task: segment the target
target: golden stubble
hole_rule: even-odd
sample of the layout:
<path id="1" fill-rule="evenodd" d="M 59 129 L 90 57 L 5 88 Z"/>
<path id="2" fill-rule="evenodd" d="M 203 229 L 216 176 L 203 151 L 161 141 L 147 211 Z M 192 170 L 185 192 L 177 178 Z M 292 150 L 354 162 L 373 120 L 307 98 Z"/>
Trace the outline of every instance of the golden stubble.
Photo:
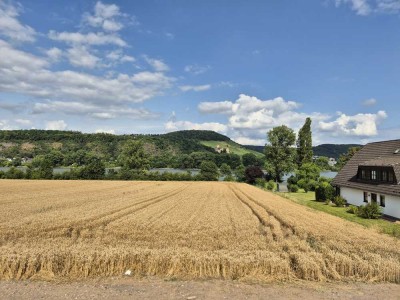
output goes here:
<path id="1" fill-rule="evenodd" d="M 131 270 L 133 276 L 156 276 L 186 279 L 220 278 L 227 279 L 254 279 L 268 282 L 301 279 L 319 281 L 375 281 L 400 282 L 400 240 L 330 215 L 304 207 L 273 194 L 245 184 L 218 182 L 149 182 L 119 181 L 53 181 L 1 180 L 0 185 L 0 279 L 56 278 L 73 279 L 121 275 L 127 270 Z"/>

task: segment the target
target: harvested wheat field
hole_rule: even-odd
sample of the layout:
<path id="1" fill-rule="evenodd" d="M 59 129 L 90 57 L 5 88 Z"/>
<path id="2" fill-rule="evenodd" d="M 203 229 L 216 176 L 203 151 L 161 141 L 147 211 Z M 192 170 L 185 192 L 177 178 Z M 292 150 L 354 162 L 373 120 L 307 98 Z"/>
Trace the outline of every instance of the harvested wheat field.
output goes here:
<path id="1" fill-rule="evenodd" d="M 75 279 L 120 275 L 130 269 L 133 276 L 154 276 L 187 279 L 211 278 L 260 280 L 269 282 L 299 279 L 322 281 L 373 281 L 400 282 L 400 244 L 398 240 L 333 216 L 312 210 L 275 195 L 245 184 L 217 182 L 126 182 L 104 181 L 23 181 L 1 180 L 0 188 L 0 279 L 56 278 Z"/>

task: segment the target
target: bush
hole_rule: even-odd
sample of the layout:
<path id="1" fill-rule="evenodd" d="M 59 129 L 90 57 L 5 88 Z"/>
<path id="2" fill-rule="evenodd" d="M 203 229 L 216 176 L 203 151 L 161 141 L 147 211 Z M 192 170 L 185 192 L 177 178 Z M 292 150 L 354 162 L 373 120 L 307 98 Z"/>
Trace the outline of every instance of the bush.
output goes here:
<path id="1" fill-rule="evenodd" d="M 320 183 L 325 182 L 330 183 L 332 180 L 332 178 L 329 178 L 322 176 L 320 178 L 319 176 L 318 182 Z"/>
<path id="2" fill-rule="evenodd" d="M 304 189 L 305 192 L 307 193 L 309 191 L 309 187 L 308 182 L 304 179 L 300 179 L 297 183 L 298 187 Z"/>
<path id="3" fill-rule="evenodd" d="M 223 180 L 229 182 L 235 181 L 235 178 L 231 175 L 227 175 L 229 176 L 225 176 Z"/>
<path id="4" fill-rule="evenodd" d="M 335 198 L 334 196 L 333 202 L 337 207 L 341 207 L 345 206 L 347 202 L 344 198 L 340 196 L 336 196 Z"/>
<path id="5" fill-rule="evenodd" d="M 297 184 L 298 180 L 298 178 L 296 176 L 292 175 L 287 179 L 287 183 L 288 185 Z"/>
<path id="6" fill-rule="evenodd" d="M 256 178 L 255 183 L 256 185 L 260 187 L 265 188 L 267 183 L 265 179 L 263 178 Z"/>
<path id="7" fill-rule="evenodd" d="M 316 200 L 322 202 L 333 199 L 335 191 L 333 187 L 328 183 L 327 182 L 323 182 L 316 188 L 315 192 L 316 196 Z"/>
<path id="8" fill-rule="evenodd" d="M 288 188 L 289 192 L 295 193 L 298 192 L 299 188 L 296 184 L 290 184 L 292 185 L 288 185 Z"/>
<path id="9" fill-rule="evenodd" d="M 308 182 L 308 185 L 310 191 L 315 191 L 318 185 L 318 182 L 312 179 Z"/>
<path id="10" fill-rule="evenodd" d="M 331 204 L 331 200 L 327 199 L 326 201 L 325 199 L 325 205 L 330 205 Z"/>
<path id="11" fill-rule="evenodd" d="M 360 206 L 358 209 L 358 216 L 368 219 L 377 219 L 381 217 L 382 213 L 381 207 L 376 203 L 369 203 L 364 206 Z"/>
<path id="12" fill-rule="evenodd" d="M 266 187 L 267 189 L 272 191 L 275 190 L 276 190 L 276 184 L 273 180 L 269 180 L 266 185 Z"/>
<path id="13" fill-rule="evenodd" d="M 353 205 L 350 205 L 347 211 L 349 213 L 357 215 L 358 213 L 358 207 Z"/>

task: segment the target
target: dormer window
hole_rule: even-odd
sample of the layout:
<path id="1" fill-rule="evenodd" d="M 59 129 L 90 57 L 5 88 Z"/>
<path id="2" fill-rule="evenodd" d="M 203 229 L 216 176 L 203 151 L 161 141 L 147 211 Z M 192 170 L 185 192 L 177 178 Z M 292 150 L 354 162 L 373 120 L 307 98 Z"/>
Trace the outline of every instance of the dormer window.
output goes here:
<path id="1" fill-rule="evenodd" d="M 389 182 L 393 182 L 394 180 L 393 172 L 389 172 L 388 176 L 388 180 Z"/>
<path id="2" fill-rule="evenodd" d="M 373 181 L 379 183 L 393 183 L 395 180 L 395 178 L 393 170 L 391 167 L 381 166 L 360 166 L 359 169 L 358 175 L 358 179 L 364 181 Z"/>

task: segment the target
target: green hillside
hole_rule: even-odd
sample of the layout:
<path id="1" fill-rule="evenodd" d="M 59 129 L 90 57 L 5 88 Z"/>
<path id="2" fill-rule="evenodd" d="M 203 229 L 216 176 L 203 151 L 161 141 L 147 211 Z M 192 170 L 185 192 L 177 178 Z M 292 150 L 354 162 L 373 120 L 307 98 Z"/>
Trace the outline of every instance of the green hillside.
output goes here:
<path id="1" fill-rule="evenodd" d="M 226 141 L 223 141 L 220 140 L 216 141 L 200 141 L 200 143 L 204 145 L 215 149 L 218 145 L 222 148 L 226 148 L 228 145 L 230 153 L 239 155 L 241 156 L 247 153 L 252 153 L 259 157 L 263 157 L 263 154 L 259 152 L 245 148 L 245 147 L 230 140 Z"/>
<path id="2" fill-rule="evenodd" d="M 38 156 L 50 156 L 54 166 L 83 166 L 93 157 L 99 158 L 109 167 L 118 166 L 118 157 L 125 142 L 129 140 L 138 140 L 142 142 L 146 152 L 150 158 L 150 166 L 154 168 L 198 168 L 203 160 L 214 161 L 218 166 L 225 163 L 236 169 L 241 163 L 241 156 L 246 153 L 254 153 L 261 158 L 262 154 L 249 150 L 234 142 L 228 137 L 212 131 L 194 130 L 177 131 L 165 134 L 148 134 L 116 135 L 100 133 L 90 134 L 72 131 L 24 130 L 5 130 L 0 132 L 0 166 L 18 166 L 20 162 L 28 162 Z M 213 149 L 217 144 L 228 145 L 231 153 L 218 153 Z"/>

